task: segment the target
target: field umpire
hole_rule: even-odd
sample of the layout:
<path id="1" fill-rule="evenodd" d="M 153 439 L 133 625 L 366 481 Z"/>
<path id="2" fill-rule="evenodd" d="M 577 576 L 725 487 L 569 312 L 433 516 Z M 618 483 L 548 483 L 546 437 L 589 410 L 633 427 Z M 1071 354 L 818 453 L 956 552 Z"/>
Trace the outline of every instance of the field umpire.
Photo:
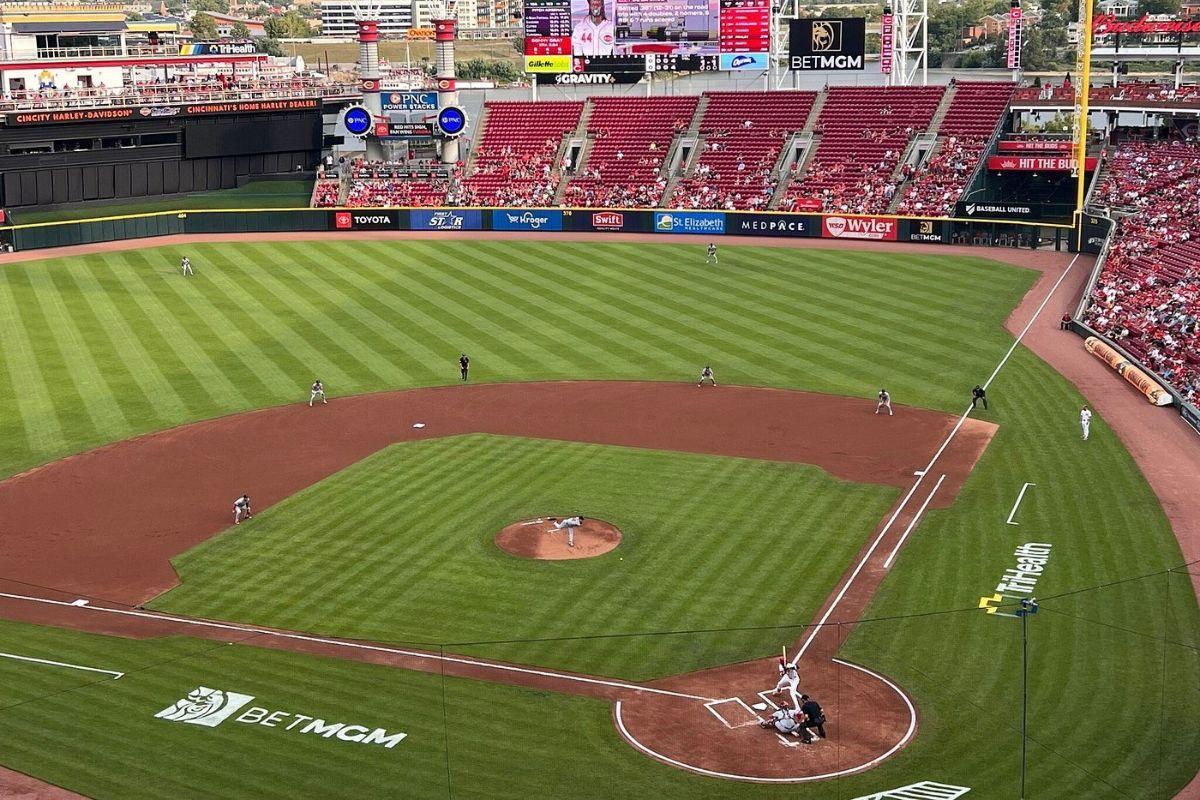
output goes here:
<path id="1" fill-rule="evenodd" d="M 988 410 L 988 401 L 986 395 L 986 391 L 982 386 L 977 384 L 972 391 L 972 408 L 973 410 L 978 402 L 982 401 L 984 410 Z"/>

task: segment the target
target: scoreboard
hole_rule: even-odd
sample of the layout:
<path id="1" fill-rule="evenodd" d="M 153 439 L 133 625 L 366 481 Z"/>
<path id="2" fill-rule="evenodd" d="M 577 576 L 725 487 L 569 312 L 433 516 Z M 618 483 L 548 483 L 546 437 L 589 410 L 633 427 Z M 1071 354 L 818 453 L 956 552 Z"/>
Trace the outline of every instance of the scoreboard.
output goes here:
<path id="1" fill-rule="evenodd" d="M 719 40 L 721 53 L 768 53 L 770 46 L 770 0 L 720 0 L 720 13 Z"/>
<path id="2" fill-rule="evenodd" d="M 572 18 L 571 0 L 526 0 L 524 11 L 524 55 L 531 56 L 571 55 Z"/>

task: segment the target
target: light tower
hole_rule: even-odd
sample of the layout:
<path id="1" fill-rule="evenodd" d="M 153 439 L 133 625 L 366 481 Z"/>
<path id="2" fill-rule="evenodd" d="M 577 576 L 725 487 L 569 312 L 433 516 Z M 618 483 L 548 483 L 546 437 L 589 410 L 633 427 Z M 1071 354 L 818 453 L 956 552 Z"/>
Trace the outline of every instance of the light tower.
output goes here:
<path id="1" fill-rule="evenodd" d="M 915 85 L 919 81 L 920 85 L 926 85 L 928 65 L 927 50 L 928 0 L 896 0 L 892 3 L 894 34 L 894 64 L 888 80 L 889 85 L 906 86 Z"/>
<path id="2" fill-rule="evenodd" d="M 444 109 L 458 109 L 458 97 L 456 84 L 454 44 L 456 37 L 457 20 L 453 16 L 453 2 L 448 9 L 438 9 L 442 18 L 434 20 L 436 74 L 438 97 L 439 121 Z M 441 139 L 441 160 L 443 164 L 453 164 L 459 160 L 459 142 L 456 134 Z"/>
<path id="3" fill-rule="evenodd" d="M 380 89 L 381 85 L 378 50 L 380 4 L 375 0 L 369 0 L 361 3 L 355 3 L 353 7 L 355 14 L 359 46 L 360 88 L 362 92 L 362 104 L 370 114 L 373 122 L 383 117 Z M 380 161 L 384 160 L 383 143 L 372 131 L 365 137 L 366 156 L 367 160 Z"/>

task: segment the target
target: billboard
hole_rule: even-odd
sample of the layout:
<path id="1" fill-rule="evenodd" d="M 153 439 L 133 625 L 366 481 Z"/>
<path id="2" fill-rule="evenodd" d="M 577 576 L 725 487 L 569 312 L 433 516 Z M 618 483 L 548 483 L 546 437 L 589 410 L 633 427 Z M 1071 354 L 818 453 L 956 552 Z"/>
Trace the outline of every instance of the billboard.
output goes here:
<path id="1" fill-rule="evenodd" d="M 11 126 L 90 122 L 104 122 L 172 117 L 193 117 L 219 114 L 256 113 L 317 110 L 322 102 L 314 97 L 276 100 L 250 100 L 163 106 L 138 106 L 4 113 L 4 124 Z"/>
<path id="2" fill-rule="evenodd" d="M 817 234 L 819 224 L 816 217 L 782 213 L 730 212 L 726 214 L 726 233 L 734 235 L 756 235 L 790 237 L 803 237 Z"/>
<path id="3" fill-rule="evenodd" d="M 676 211 L 654 212 L 654 231 L 660 233 L 685 234 L 723 234 L 725 230 L 725 212 Z"/>
<path id="4" fill-rule="evenodd" d="M 554 209 L 496 209 L 491 212 L 491 224 L 492 230 L 503 231 L 561 231 L 563 227 L 563 211 Z"/>
<path id="5" fill-rule="evenodd" d="M 987 160 L 987 169 L 997 171 L 1032 171 L 1061 172 L 1072 171 L 1078 161 L 1073 157 L 1059 156 L 1030 156 L 1002 155 L 1000 156 L 989 156 Z M 1086 157 L 1085 162 L 1085 171 L 1095 171 L 1098 159 L 1094 157 Z"/>
<path id="6" fill-rule="evenodd" d="M 399 230 L 401 211 L 395 210 L 377 210 L 373 209 L 358 211 L 334 211 L 329 213 L 329 229 L 334 230 L 374 231 L 391 230 Z"/>
<path id="7" fill-rule="evenodd" d="M 927 243 L 952 243 L 952 223 L 944 220 L 921 219 L 903 220 L 901 240 L 910 242 Z"/>
<path id="8" fill-rule="evenodd" d="M 822 18 L 818 19 L 795 19 L 790 21 L 789 32 L 789 69 L 796 71 L 861 71 L 865 69 L 865 18 Z"/>
<path id="9" fill-rule="evenodd" d="M 898 237 L 898 222 L 896 218 L 873 216 L 855 217 L 827 216 L 822 218 L 822 237 L 829 238 L 887 241 L 896 241 Z"/>
<path id="10" fill-rule="evenodd" d="M 626 70 L 616 61 L 606 64 L 607 59 L 641 58 L 633 69 L 672 70 L 763 69 L 770 49 L 771 0 L 525 0 L 523 22 L 526 71 L 531 73 L 594 72 L 618 73 Z M 591 69 L 579 69 L 579 58 L 591 59 Z M 574 56 L 573 67 L 568 70 L 565 59 Z"/>
<path id="11" fill-rule="evenodd" d="M 603 210 L 569 209 L 563 211 L 563 229 L 573 231 L 620 232 L 645 232 L 651 230 L 651 212 L 638 210 Z"/>
<path id="12" fill-rule="evenodd" d="M 409 211 L 410 230 L 437 230 L 441 231 L 482 230 L 482 212 L 477 209 L 457 209 L 425 210 L 421 209 Z"/>
<path id="13" fill-rule="evenodd" d="M 434 111 L 438 110 L 437 91 L 394 91 L 381 93 L 382 109 L 385 114 L 391 112 L 426 111 Z"/>

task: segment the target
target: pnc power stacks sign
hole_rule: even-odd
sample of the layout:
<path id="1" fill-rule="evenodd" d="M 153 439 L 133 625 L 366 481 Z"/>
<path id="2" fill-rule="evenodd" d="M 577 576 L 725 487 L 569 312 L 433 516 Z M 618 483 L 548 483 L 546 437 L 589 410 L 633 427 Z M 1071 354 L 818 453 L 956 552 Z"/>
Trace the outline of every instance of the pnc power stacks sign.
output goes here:
<path id="1" fill-rule="evenodd" d="M 823 18 L 819 19 L 798 19 L 790 21 L 789 34 L 789 68 L 794 71 L 863 71 L 865 67 L 865 18 Z"/>

